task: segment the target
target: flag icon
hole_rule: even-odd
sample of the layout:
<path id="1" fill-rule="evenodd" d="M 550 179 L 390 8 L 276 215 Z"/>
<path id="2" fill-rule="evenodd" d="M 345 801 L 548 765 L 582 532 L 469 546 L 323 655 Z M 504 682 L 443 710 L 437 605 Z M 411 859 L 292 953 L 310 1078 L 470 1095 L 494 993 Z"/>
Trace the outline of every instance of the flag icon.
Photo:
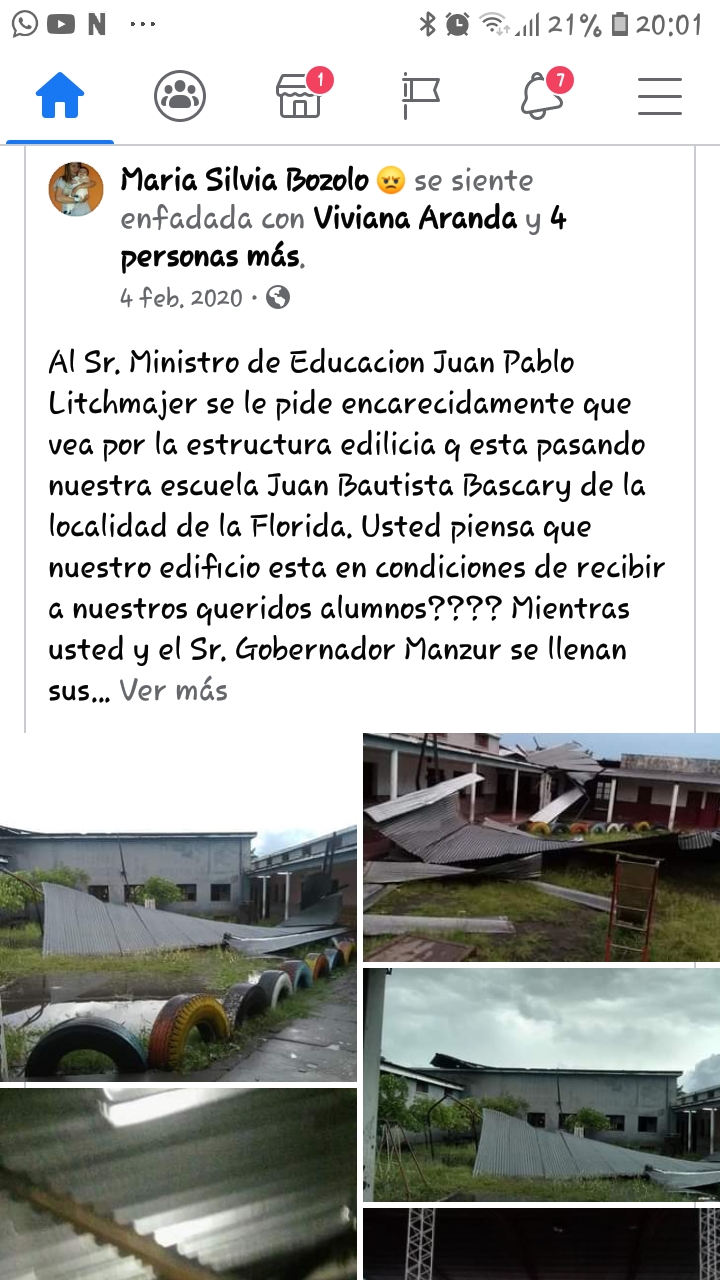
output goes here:
<path id="1" fill-rule="evenodd" d="M 407 119 L 407 107 L 410 102 L 440 102 L 438 90 L 439 78 L 425 77 L 408 77 L 406 74 L 403 78 L 403 97 L 404 119 Z"/>

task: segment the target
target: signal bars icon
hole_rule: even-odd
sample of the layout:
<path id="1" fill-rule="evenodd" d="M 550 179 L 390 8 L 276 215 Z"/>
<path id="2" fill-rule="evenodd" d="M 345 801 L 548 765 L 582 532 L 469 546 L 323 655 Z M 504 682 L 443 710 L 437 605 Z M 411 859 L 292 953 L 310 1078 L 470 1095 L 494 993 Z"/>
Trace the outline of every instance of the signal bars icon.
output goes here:
<path id="1" fill-rule="evenodd" d="M 535 16 L 536 17 L 530 19 L 522 28 L 522 29 L 515 33 L 516 36 L 540 36 L 540 15 L 538 11 Z"/>

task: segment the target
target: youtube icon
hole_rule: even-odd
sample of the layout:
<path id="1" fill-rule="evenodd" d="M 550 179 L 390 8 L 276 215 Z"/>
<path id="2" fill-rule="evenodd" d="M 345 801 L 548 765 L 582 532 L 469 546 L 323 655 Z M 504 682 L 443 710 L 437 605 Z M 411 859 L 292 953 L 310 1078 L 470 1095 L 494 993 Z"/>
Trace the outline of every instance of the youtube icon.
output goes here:
<path id="1" fill-rule="evenodd" d="M 74 33 L 75 27 L 75 18 L 73 14 L 60 14 L 57 13 L 48 15 L 47 22 L 47 31 L 51 34 L 70 34 Z"/>

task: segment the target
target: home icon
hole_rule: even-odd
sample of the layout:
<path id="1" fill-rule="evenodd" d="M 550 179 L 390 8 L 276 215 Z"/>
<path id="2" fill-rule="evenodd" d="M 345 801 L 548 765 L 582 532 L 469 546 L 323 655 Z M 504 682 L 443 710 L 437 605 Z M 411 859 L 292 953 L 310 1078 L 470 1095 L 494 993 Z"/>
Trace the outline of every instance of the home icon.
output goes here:
<path id="1" fill-rule="evenodd" d="M 319 117 L 321 100 L 319 95 L 315 94 L 308 88 L 305 74 L 288 74 L 281 75 L 276 87 L 276 92 L 280 100 L 280 113 L 282 117 Z"/>
<path id="2" fill-rule="evenodd" d="M 78 100 L 80 96 L 84 96 L 84 91 L 62 73 L 57 73 L 36 92 L 36 96 L 40 96 L 42 101 L 42 118 L 55 118 L 57 104 L 64 104 L 65 119 L 78 117 Z"/>

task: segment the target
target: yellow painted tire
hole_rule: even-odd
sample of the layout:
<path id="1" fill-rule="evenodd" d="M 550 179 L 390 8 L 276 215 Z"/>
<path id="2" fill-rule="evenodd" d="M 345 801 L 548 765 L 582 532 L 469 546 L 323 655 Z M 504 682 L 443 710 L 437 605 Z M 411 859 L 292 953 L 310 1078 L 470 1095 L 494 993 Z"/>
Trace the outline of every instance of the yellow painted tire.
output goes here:
<path id="1" fill-rule="evenodd" d="M 188 1036 L 195 1027 L 205 1042 L 229 1038 L 230 1030 L 227 1015 L 219 1001 L 208 995 L 178 995 L 167 1002 L 157 1015 L 150 1036 L 148 1052 L 148 1065 L 151 1069 L 175 1071 L 180 1067 L 184 1053 Z"/>
<path id="2" fill-rule="evenodd" d="M 344 958 L 344 962 L 346 966 L 350 964 L 355 960 L 356 954 L 356 945 L 353 941 L 338 942 L 338 948 L 343 954 Z"/>
<path id="3" fill-rule="evenodd" d="M 329 977 L 329 967 L 328 960 L 325 954 L 319 952 L 306 954 L 305 961 L 312 973 L 313 983 L 320 978 Z"/>

